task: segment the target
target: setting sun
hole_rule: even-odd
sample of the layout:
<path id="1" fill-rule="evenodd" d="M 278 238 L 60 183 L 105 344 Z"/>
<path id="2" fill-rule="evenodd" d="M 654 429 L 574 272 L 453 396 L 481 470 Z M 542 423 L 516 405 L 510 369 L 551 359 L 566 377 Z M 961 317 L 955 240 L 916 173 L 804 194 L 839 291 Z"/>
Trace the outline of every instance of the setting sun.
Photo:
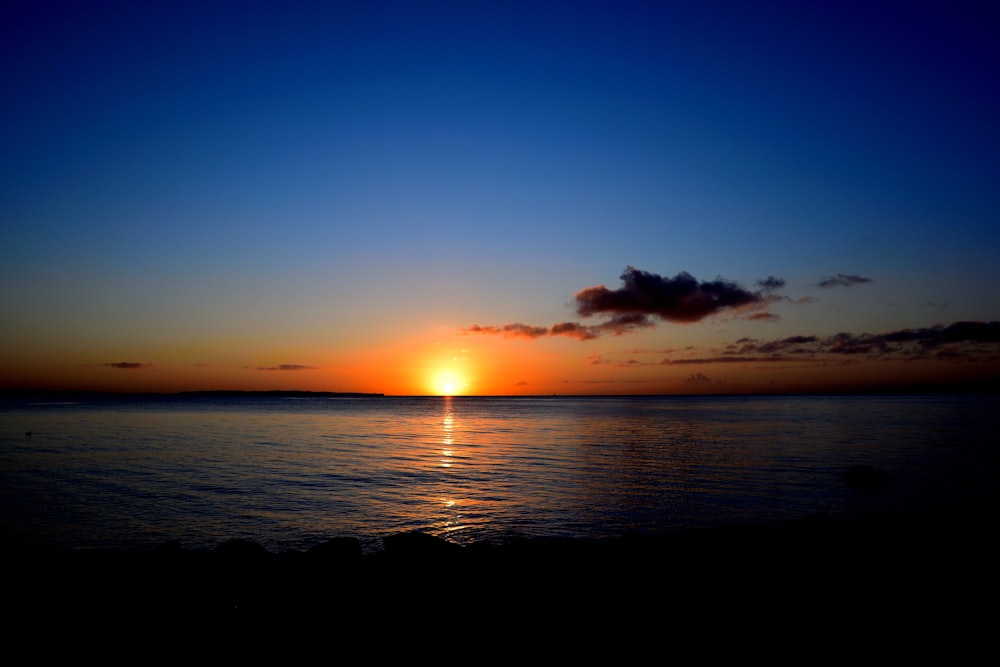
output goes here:
<path id="1" fill-rule="evenodd" d="M 465 385 L 461 378 L 452 372 L 442 372 L 437 375 L 433 383 L 434 391 L 439 394 L 445 396 L 449 396 L 461 393 Z"/>

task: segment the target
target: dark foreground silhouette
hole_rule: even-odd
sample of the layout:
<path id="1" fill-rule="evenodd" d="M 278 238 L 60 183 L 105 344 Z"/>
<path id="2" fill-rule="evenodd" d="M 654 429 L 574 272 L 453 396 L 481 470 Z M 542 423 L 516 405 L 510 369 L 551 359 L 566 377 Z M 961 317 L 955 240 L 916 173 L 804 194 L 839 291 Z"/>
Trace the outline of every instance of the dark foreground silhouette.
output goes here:
<path id="1" fill-rule="evenodd" d="M 271 553 L 251 541 L 229 540 L 212 550 L 187 550 L 174 541 L 141 555 L 13 554 L 6 557 L 4 656 L 6 664 L 59 664 L 93 659 L 102 664 L 287 664 L 298 659 L 324 664 L 396 661 L 464 663 L 602 661 L 677 664 L 824 664 L 836 659 L 897 664 L 904 656 L 964 662 L 992 643 L 995 628 L 997 529 L 995 507 L 961 507 L 919 521 L 860 519 L 839 522 L 819 515 L 777 526 L 736 525 L 651 536 L 628 535 L 598 542 L 541 538 L 461 546 L 418 532 L 385 537 L 380 553 L 363 555 L 357 539 L 336 537 L 303 552 Z"/>

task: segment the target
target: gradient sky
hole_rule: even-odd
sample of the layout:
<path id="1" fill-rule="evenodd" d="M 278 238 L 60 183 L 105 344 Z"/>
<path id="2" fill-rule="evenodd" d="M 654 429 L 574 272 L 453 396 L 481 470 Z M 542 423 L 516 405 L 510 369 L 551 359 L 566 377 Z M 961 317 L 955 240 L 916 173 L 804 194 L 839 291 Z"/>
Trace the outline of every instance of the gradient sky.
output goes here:
<path id="1" fill-rule="evenodd" d="M 581 394 L 786 391 L 1000 378 L 1000 12 L 994 2 L 380 2 L 53 2 L 11 0 L 0 6 L 0 225 L 0 386 L 169 391 L 192 389 L 296 389 L 416 394 L 454 392 L 473 394 Z"/>

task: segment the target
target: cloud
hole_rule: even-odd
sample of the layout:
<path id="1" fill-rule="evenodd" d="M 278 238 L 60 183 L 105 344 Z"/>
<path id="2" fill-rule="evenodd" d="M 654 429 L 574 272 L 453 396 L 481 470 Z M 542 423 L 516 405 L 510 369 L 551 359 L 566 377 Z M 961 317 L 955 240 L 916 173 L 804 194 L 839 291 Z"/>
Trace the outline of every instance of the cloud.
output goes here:
<path id="1" fill-rule="evenodd" d="M 768 341 L 743 338 L 712 355 L 662 360 L 663 364 L 691 364 L 746 363 L 828 360 L 858 357 L 881 360 L 911 360 L 932 359 L 975 362 L 1000 361 L 1000 322 L 959 321 L 952 324 L 913 329 L 904 329 L 878 334 L 857 334 L 842 332 L 826 337 L 807 335 L 794 336 Z"/>
<path id="2" fill-rule="evenodd" d="M 772 291 L 784 287 L 787 282 L 783 279 L 777 278 L 769 275 L 767 278 L 758 280 L 756 284 L 764 291 Z"/>
<path id="3" fill-rule="evenodd" d="M 599 354 L 594 354 L 587 357 L 589 365 L 608 365 L 619 368 L 634 367 L 653 365 L 652 363 L 638 360 L 634 358 L 629 358 L 625 360 L 616 360 L 608 359 Z"/>
<path id="4" fill-rule="evenodd" d="M 614 335 L 620 335 L 631 331 L 635 329 L 655 327 L 655 323 L 645 315 L 640 313 L 634 313 L 630 314 L 624 314 L 613 318 L 598 325 L 591 327 L 591 330 L 602 333 L 610 333 Z"/>
<path id="5" fill-rule="evenodd" d="M 546 334 L 554 336 L 561 335 L 585 340 L 595 338 L 600 334 L 591 327 L 574 322 L 561 322 L 550 327 Z"/>
<path id="6" fill-rule="evenodd" d="M 873 279 L 857 275 L 839 273 L 835 276 L 822 278 L 817 282 L 817 286 L 821 288 L 829 288 L 842 286 L 845 287 L 850 287 L 857 284 L 872 283 Z"/>
<path id="7" fill-rule="evenodd" d="M 606 334 L 620 335 L 638 328 L 653 327 L 654 323 L 643 315 L 623 315 L 596 325 L 588 325 L 575 322 L 561 322 L 548 327 L 515 323 L 498 326 L 483 326 L 476 324 L 460 330 L 464 333 L 502 335 L 506 337 L 532 339 L 548 336 L 564 336 L 581 340 L 590 340 Z"/>
<path id="8" fill-rule="evenodd" d="M 744 363 L 758 361 L 760 360 L 754 357 L 734 356 L 721 356 L 710 357 L 686 358 L 673 360 L 665 359 L 661 365 L 689 365 L 694 364 L 699 365 L 703 364 L 726 363 Z M 779 359 L 768 359 L 770 361 Z"/>
<path id="9" fill-rule="evenodd" d="M 464 333 L 483 334 L 501 335 L 509 337 L 533 339 L 544 336 L 553 335 L 551 331 L 557 327 L 563 328 L 567 323 L 560 325 L 556 325 L 552 328 L 539 326 L 535 326 L 518 323 L 513 323 L 500 326 L 488 325 L 490 326 L 483 326 L 475 324 L 462 330 Z M 561 335 L 569 335 L 567 332 Z"/>
<path id="10" fill-rule="evenodd" d="M 298 364 L 281 364 L 277 366 L 267 367 L 258 367 L 257 370 L 262 371 L 289 371 L 312 370 L 318 369 L 318 367 Z"/>
<path id="11" fill-rule="evenodd" d="M 681 382 L 687 386 L 689 390 L 697 392 L 724 390 L 728 388 L 728 383 L 723 380 L 713 379 L 701 372 L 690 374 Z"/>
<path id="12" fill-rule="evenodd" d="M 575 295 L 577 312 L 585 317 L 597 314 L 610 313 L 633 315 L 653 315 L 668 321 L 684 323 L 696 322 L 724 310 L 766 304 L 769 300 L 759 292 L 751 292 L 730 281 L 719 278 L 713 281 L 700 282 L 686 272 L 682 272 L 670 279 L 629 266 L 620 277 L 625 285 L 613 291 L 602 285 L 583 289 Z M 766 279 L 774 284 L 780 281 L 774 277 Z"/>
<path id="13" fill-rule="evenodd" d="M 152 363 L 132 362 L 111 362 L 103 364 L 103 366 L 119 369 L 124 369 L 129 370 L 154 367 Z"/>
<path id="14" fill-rule="evenodd" d="M 636 330 L 656 326 L 656 318 L 672 322 L 687 323 L 696 322 L 723 311 L 758 310 L 782 298 L 773 295 L 745 290 L 736 283 L 720 279 L 701 283 L 684 271 L 668 279 L 629 266 L 621 276 L 624 286 L 613 291 L 602 285 L 583 289 L 574 295 L 577 313 L 582 316 L 609 315 L 610 319 L 597 324 L 585 324 L 569 321 L 557 323 L 549 327 L 519 323 L 485 326 L 477 324 L 462 329 L 461 333 L 496 335 L 519 338 L 532 339 L 548 336 L 565 336 L 582 340 L 590 340 L 606 335 L 621 335 Z M 757 282 L 768 291 L 784 286 L 784 280 L 771 276 Z M 779 316 L 765 312 L 751 315 L 752 319 L 776 320 Z"/>
<path id="15" fill-rule="evenodd" d="M 593 379 L 589 380 L 564 380 L 563 384 L 643 384 L 647 383 L 647 380 L 639 379 L 627 379 L 623 380 L 619 379 L 608 379 L 596 380 Z"/>

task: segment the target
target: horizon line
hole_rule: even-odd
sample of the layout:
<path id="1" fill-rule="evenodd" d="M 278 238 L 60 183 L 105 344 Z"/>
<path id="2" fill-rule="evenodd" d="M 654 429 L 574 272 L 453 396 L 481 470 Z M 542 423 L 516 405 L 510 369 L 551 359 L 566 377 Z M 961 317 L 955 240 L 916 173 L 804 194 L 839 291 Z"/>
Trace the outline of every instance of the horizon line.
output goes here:
<path id="1" fill-rule="evenodd" d="M 297 395 L 357 397 L 436 398 L 542 398 L 563 397 L 574 398 L 597 397 L 686 397 L 847 395 L 957 394 L 991 394 L 1000 393 L 1000 378 L 986 380 L 952 383 L 926 383 L 838 387 L 742 391 L 639 392 L 575 393 L 538 393 L 526 394 L 506 393 L 472 394 L 459 393 L 453 394 L 397 394 L 378 392 L 283 389 L 203 389 L 162 391 L 150 390 L 129 391 L 118 390 L 24 387 L 0 387 L 0 395 L 5 396 L 40 394 L 125 396 L 252 395 L 293 396 Z"/>

